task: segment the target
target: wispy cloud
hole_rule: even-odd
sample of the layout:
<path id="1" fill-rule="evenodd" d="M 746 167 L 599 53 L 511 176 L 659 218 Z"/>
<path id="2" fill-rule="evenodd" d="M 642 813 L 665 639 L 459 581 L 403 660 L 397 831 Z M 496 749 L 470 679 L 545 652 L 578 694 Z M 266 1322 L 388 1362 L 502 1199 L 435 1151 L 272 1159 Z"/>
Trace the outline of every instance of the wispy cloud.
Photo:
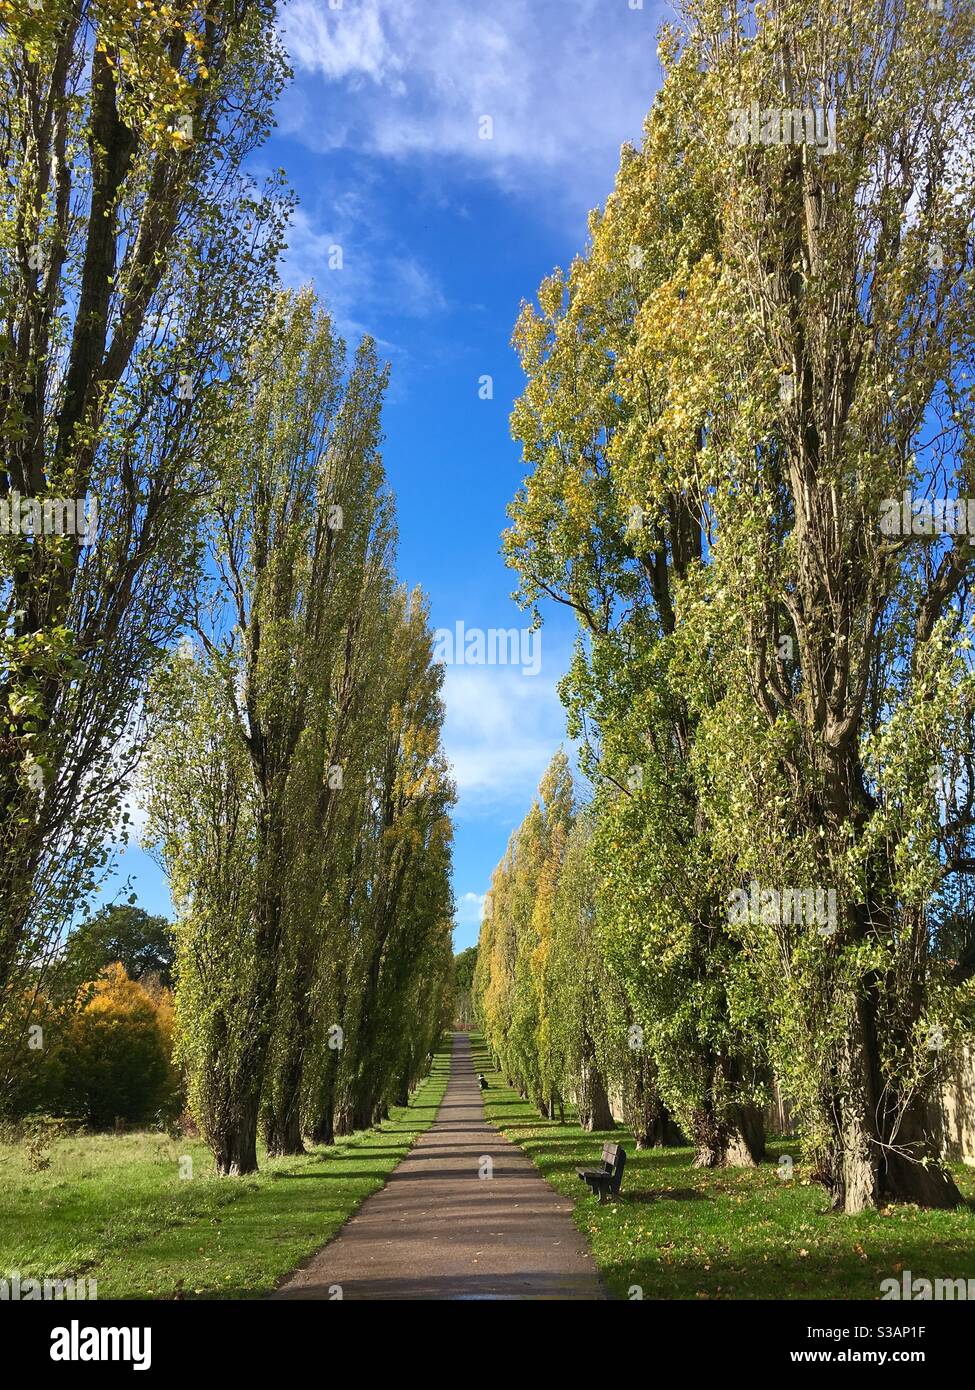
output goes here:
<path id="1" fill-rule="evenodd" d="M 460 819 L 490 816 L 509 821 L 514 814 L 520 821 L 549 761 L 564 738 L 564 713 L 553 680 L 524 675 L 517 669 L 501 667 L 447 667 L 444 685 L 445 714 L 444 741 L 459 793 L 457 813 Z"/>
<path id="2" fill-rule="evenodd" d="M 291 0 L 280 23 L 299 80 L 279 110 L 282 128 L 320 151 L 339 148 L 400 158 L 429 155 L 459 157 L 505 184 L 530 184 L 547 171 L 589 195 L 590 174 L 604 187 L 607 163 L 624 139 L 637 139 L 659 77 L 654 38 L 664 11 L 651 0 L 641 10 L 597 0 L 498 0 L 477 10 L 445 0 L 345 0 L 340 8 L 330 9 L 326 0 Z M 491 118 L 491 138 L 485 138 L 484 116 Z"/>
<path id="3" fill-rule="evenodd" d="M 408 394 L 411 354 L 397 331 L 406 321 L 416 324 L 446 313 L 449 307 L 434 272 L 397 244 L 395 230 L 388 227 L 379 212 L 355 206 L 349 199 L 336 198 L 331 209 L 331 230 L 316 225 L 311 215 L 301 205 L 295 209 L 287 235 L 287 247 L 280 264 L 282 282 L 291 289 L 312 283 L 346 343 L 353 346 L 367 333 L 375 339 L 380 354 L 390 360 L 395 368 L 388 394 L 389 401 L 403 400 Z M 378 329 L 391 324 L 392 336 Z"/>
<path id="4" fill-rule="evenodd" d="M 296 208 L 287 236 L 287 250 L 282 260 L 282 278 L 291 288 L 310 282 L 325 299 L 338 322 L 348 327 L 351 333 L 361 333 L 363 322 L 379 317 L 425 318 L 444 311 L 448 305 L 434 274 L 409 253 L 377 238 L 378 216 L 349 211 L 329 229 L 316 226 L 305 208 Z"/>
<path id="5" fill-rule="evenodd" d="M 378 4 L 368 2 L 359 5 L 332 7 L 309 0 L 297 0 L 285 10 L 285 30 L 291 55 L 300 67 L 319 71 L 332 80 L 368 77 L 381 84 L 388 79 L 395 62 L 384 29 Z"/>

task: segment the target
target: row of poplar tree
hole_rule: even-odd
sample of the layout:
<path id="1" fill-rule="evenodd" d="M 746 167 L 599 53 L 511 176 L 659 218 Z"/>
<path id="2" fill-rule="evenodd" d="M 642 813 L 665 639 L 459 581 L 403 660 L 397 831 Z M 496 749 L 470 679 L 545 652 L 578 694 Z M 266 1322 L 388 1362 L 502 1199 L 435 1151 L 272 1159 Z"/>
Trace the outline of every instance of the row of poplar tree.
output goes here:
<path id="1" fill-rule="evenodd" d="M 949 1060 L 973 1029 L 975 954 L 970 875 L 975 872 L 971 540 L 965 528 L 939 531 L 917 499 L 970 498 L 975 487 L 972 276 L 975 179 L 969 117 L 975 70 L 971 5 L 936 7 L 914 0 L 856 0 L 845 4 L 776 3 L 695 4 L 660 39 L 664 80 L 639 149 L 625 147 L 614 192 L 591 221 L 588 251 L 546 281 L 515 332 L 528 382 L 513 415 L 529 474 L 512 507 L 506 550 L 529 608 L 555 599 L 577 615 L 580 641 L 561 690 L 592 794 L 577 807 L 565 759 L 556 759 L 494 877 L 478 955 L 474 998 L 489 1041 L 508 1077 L 547 1110 L 571 1095 L 588 1124 L 605 1122 L 607 1089 L 619 1096 L 638 1142 L 652 1142 L 675 1120 L 706 1165 L 755 1161 L 763 1147 L 759 1115 L 774 1081 L 794 1108 L 812 1171 L 848 1213 L 891 1198 L 953 1206 L 959 1192 L 939 1158 L 938 1094 Z M 781 909 L 788 891 L 832 908 L 825 916 Z M 882 526 L 908 493 L 906 527 Z"/>
<path id="2" fill-rule="evenodd" d="M 440 746 L 442 707 L 425 602 L 396 584 L 394 511 L 378 452 L 385 373 L 367 340 L 351 360 L 312 293 L 283 294 L 277 270 L 292 206 L 280 172 L 258 186 L 244 168 L 272 128 L 274 103 L 289 75 L 271 0 L 178 0 L 157 8 L 116 0 L 45 0 L 39 5 L 0 5 L 0 143 L 6 174 L 0 199 L 0 498 L 87 501 L 95 535 L 64 527 L 4 526 L 0 547 L 0 1109 L 43 1034 L 35 1020 L 62 993 L 66 938 L 127 836 L 134 775 L 176 905 L 176 1045 L 193 1108 L 223 1174 L 254 1169 L 258 1134 L 279 1154 L 374 1121 L 416 1081 L 442 1028 L 450 967 L 450 784 Z"/>
<path id="3" fill-rule="evenodd" d="M 223 1173 L 253 1169 L 258 1131 L 271 1154 L 299 1152 L 304 1134 L 321 1143 L 382 1118 L 391 1102 L 405 1104 L 443 1030 L 450 989 L 452 897 L 449 882 L 453 789 L 440 743 L 442 667 L 432 662 L 432 635 L 423 597 L 404 592 L 393 575 L 394 523 L 378 451 L 385 372 L 366 341 L 347 375 L 330 320 L 309 292 L 279 298 L 246 356 L 214 456 L 218 485 L 209 501 L 207 535 L 213 578 L 198 606 L 187 642 L 155 676 L 148 694 L 151 739 L 143 765 L 150 842 L 159 845 L 176 905 L 176 1010 L 180 1055 L 189 1070 L 190 1103 Z"/>

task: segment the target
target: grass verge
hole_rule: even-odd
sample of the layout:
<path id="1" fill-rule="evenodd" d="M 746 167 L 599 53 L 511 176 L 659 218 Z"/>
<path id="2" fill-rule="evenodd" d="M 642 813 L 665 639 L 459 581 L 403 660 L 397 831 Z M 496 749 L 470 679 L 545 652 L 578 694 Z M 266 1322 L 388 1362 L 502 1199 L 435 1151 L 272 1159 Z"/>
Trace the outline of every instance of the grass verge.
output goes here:
<path id="1" fill-rule="evenodd" d="M 566 1125 L 544 1119 L 494 1072 L 482 1038 L 473 1035 L 474 1065 L 489 1077 L 484 1107 L 488 1119 L 524 1150 L 555 1189 L 574 1202 L 574 1220 L 587 1237 L 602 1276 L 614 1297 L 629 1298 L 635 1285 L 646 1299 L 879 1299 L 882 1280 L 910 1270 L 914 1278 L 975 1278 L 975 1170 L 960 1164 L 953 1168 L 967 1204 L 956 1211 L 930 1211 L 911 1206 L 895 1206 L 850 1217 L 828 1213 L 823 1188 L 807 1183 L 795 1140 L 771 1140 L 769 1153 L 775 1157 L 753 1170 L 701 1170 L 693 1168 L 690 1147 L 637 1151 L 628 1131 L 585 1133 L 568 1112 Z M 606 1139 L 623 1142 L 627 1156 L 621 1199 L 600 1207 L 575 1174 L 576 1167 L 596 1164 Z M 794 1176 L 787 1182 L 779 1177 L 779 1155 L 791 1156 Z"/>
<path id="2" fill-rule="evenodd" d="M 379 1126 L 295 1158 L 263 1159 L 260 1173 L 244 1179 L 217 1179 L 210 1153 L 200 1141 L 172 1140 L 162 1134 L 77 1135 L 54 1141 L 45 1170 L 29 1172 L 23 1146 L 0 1146 L 0 1278 L 18 1270 L 22 1277 L 83 1276 L 97 1280 L 98 1298 L 251 1298 L 261 1296 L 298 1263 L 332 1238 L 364 1199 L 379 1188 L 435 1116 L 450 1076 L 450 1044 L 437 1052 L 430 1076 L 419 1086 L 408 1107 L 391 1107 L 390 1118 Z M 192 1159 L 192 1179 L 180 1179 L 181 1160 Z"/>

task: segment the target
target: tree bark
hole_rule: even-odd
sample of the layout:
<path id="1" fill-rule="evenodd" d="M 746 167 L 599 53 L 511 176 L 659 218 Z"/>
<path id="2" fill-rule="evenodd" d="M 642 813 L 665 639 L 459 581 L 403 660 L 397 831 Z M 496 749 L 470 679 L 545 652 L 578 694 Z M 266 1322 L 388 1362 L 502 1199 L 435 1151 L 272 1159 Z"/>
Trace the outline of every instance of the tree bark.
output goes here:
<path id="1" fill-rule="evenodd" d="M 273 1078 L 272 1091 L 262 1115 L 262 1131 L 268 1154 L 273 1157 L 305 1153 L 302 1135 L 300 1106 L 303 1060 L 300 1050 L 289 1041 L 288 1049 Z"/>
<path id="2" fill-rule="evenodd" d="M 632 1067 L 624 1079 L 623 1092 L 623 1117 L 625 1125 L 633 1135 L 637 1149 L 679 1145 L 683 1139 L 659 1093 L 654 1065 L 648 1054 L 644 1052 L 633 1057 Z"/>
<path id="3" fill-rule="evenodd" d="M 321 1111 L 320 1118 L 313 1128 L 310 1137 L 314 1145 L 328 1146 L 334 1144 L 335 1134 L 333 1111 L 329 1106 Z"/>
<path id="4" fill-rule="evenodd" d="M 694 1167 L 754 1167 L 765 1155 L 764 1123 L 761 1113 L 754 1104 L 724 1099 L 726 1091 L 737 1084 L 738 1068 L 734 1060 L 723 1055 L 716 1058 L 712 1082 L 704 1099 L 692 1116 L 692 1136 L 696 1150 Z"/>
<path id="5" fill-rule="evenodd" d="M 834 1208 L 850 1215 L 896 1200 L 937 1208 L 954 1208 L 963 1200 L 956 1184 L 940 1160 L 932 1135 L 924 1094 L 917 1094 L 901 1105 L 890 1086 L 882 1086 L 876 1023 L 876 993 L 870 981 L 864 997 L 859 1001 L 838 1056 L 827 1112 L 833 1116 L 832 1147 L 823 1176 Z"/>
<path id="6" fill-rule="evenodd" d="M 239 1106 L 236 1118 L 208 1133 L 208 1141 L 214 1153 L 217 1175 L 222 1176 L 243 1176 L 258 1170 L 256 1145 L 258 1116 L 258 1100 L 256 1095 Z"/>
<path id="7" fill-rule="evenodd" d="M 611 1130 L 615 1128 L 615 1123 L 612 1113 L 604 1080 L 597 1066 L 594 1051 L 591 1046 L 583 1051 L 580 1068 L 578 1103 L 579 1125 L 588 1132 Z"/>
<path id="8" fill-rule="evenodd" d="M 307 1107 L 308 1113 L 306 1117 L 310 1138 L 314 1144 L 329 1145 L 335 1141 L 335 1092 L 337 1065 L 336 1051 L 325 1048 L 324 1065 L 324 1074 L 318 1087 Z"/>

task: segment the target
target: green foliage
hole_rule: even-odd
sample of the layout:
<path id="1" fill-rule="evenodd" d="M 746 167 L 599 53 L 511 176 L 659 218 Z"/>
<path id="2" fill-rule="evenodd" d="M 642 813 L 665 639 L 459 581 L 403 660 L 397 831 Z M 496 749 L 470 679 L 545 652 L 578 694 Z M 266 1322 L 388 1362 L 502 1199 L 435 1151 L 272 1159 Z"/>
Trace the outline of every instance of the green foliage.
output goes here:
<path id="1" fill-rule="evenodd" d="M 470 992 L 473 983 L 477 960 L 477 946 L 472 946 L 460 952 L 454 956 L 454 984 L 458 992 Z"/>
<path id="2" fill-rule="evenodd" d="M 545 972 L 551 945 L 551 907 L 565 845 L 574 813 L 572 779 L 565 753 L 557 753 L 539 786 L 538 798 L 511 839 L 504 861 L 495 869 L 482 927 L 475 978 L 479 999 L 478 1009 L 492 1046 L 507 1075 L 515 1077 L 541 1108 L 552 1103 L 557 1088 L 551 1053 L 550 1022 Z"/>
<path id="3" fill-rule="evenodd" d="M 473 999 L 474 977 L 477 960 L 477 946 L 466 948 L 453 957 L 452 986 L 452 1023 L 469 1029 L 474 1018 L 474 1003 Z"/>
<path id="4" fill-rule="evenodd" d="M 150 835 L 159 843 L 177 904 L 177 1007 L 180 1055 L 188 1069 L 190 1102 L 222 1172 L 247 1173 L 255 1167 L 258 1119 L 271 1153 L 300 1152 L 303 1133 L 320 1140 L 372 1124 L 423 1075 L 446 1020 L 450 964 L 450 807 L 454 798 L 439 740 L 443 711 L 425 601 L 396 587 L 392 569 L 395 531 L 378 448 L 386 373 L 367 339 L 349 363 L 327 315 L 309 292 L 280 297 L 245 358 L 220 456 L 220 486 L 208 518 L 215 588 L 194 624 L 198 650 L 176 654 L 154 689 Z"/>
<path id="5" fill-rule="evenodd" d="M 115 962 L 121 963 L 130 978 L 137 981 L 148 975 L 154 975 L 167 989 L 172 987 L 173 947 L 170 925 L 165 917 L 150 914 L 136 906 L 112 904 L 103 908 L 72 931 L 66 942 L 61 980 L 66 976 L 75 986 L 96 979 L 105 967 Z"/>
<path id="6" fill-rule="evenodd" d="M 973 868 L 970 538 L 916 525 L 894 540 L 880 524 L 905 489 L 964 498 L 972 493 L 972 157 L 956 132 L 975 67 L 971 17 L 898 3 L 880 17 L 869 4 L 829 13 L 800 0 L 780 14 L 752 4 L 689 8 L 660 44 L 666 74 L 639 149 L 625 148 L 614 192 L 590 221 L 591 245 L 524 307 L 514 334 L 528 380 L 511 418 L 529 473 L 513 504 L 505 548 L 527 607 L 554 598 L 578 616 L 581 638 L 561 691 L 594 793 L 595 908 L 603 961 L 642 1030 L 661 1090 L 706 1161 L 723 1161 L 746 1140 L 772 1072 L 799 1111 L 808 1153 L 836 1203 L 852 1213 L 893 1196 L 950 1205 L 958 1191 L 939 1165 L 927 1108 L 953 1044 L 971 1024 L 975 954 L 968 878 Z M 489 930 L 492 955 L 480 968 L 485 1032 L 511 1074 L 528 1077 L 524 1043 L 532 1008 L 512 940 L 528 941 L 515 910 Z M 815 112 L 836 141 L 729 139 L 729 118 L 752 105 Z M 732 911 L 753 885 L 767 899 L 795 890 L 835 896 L 835 920 Z"/>

